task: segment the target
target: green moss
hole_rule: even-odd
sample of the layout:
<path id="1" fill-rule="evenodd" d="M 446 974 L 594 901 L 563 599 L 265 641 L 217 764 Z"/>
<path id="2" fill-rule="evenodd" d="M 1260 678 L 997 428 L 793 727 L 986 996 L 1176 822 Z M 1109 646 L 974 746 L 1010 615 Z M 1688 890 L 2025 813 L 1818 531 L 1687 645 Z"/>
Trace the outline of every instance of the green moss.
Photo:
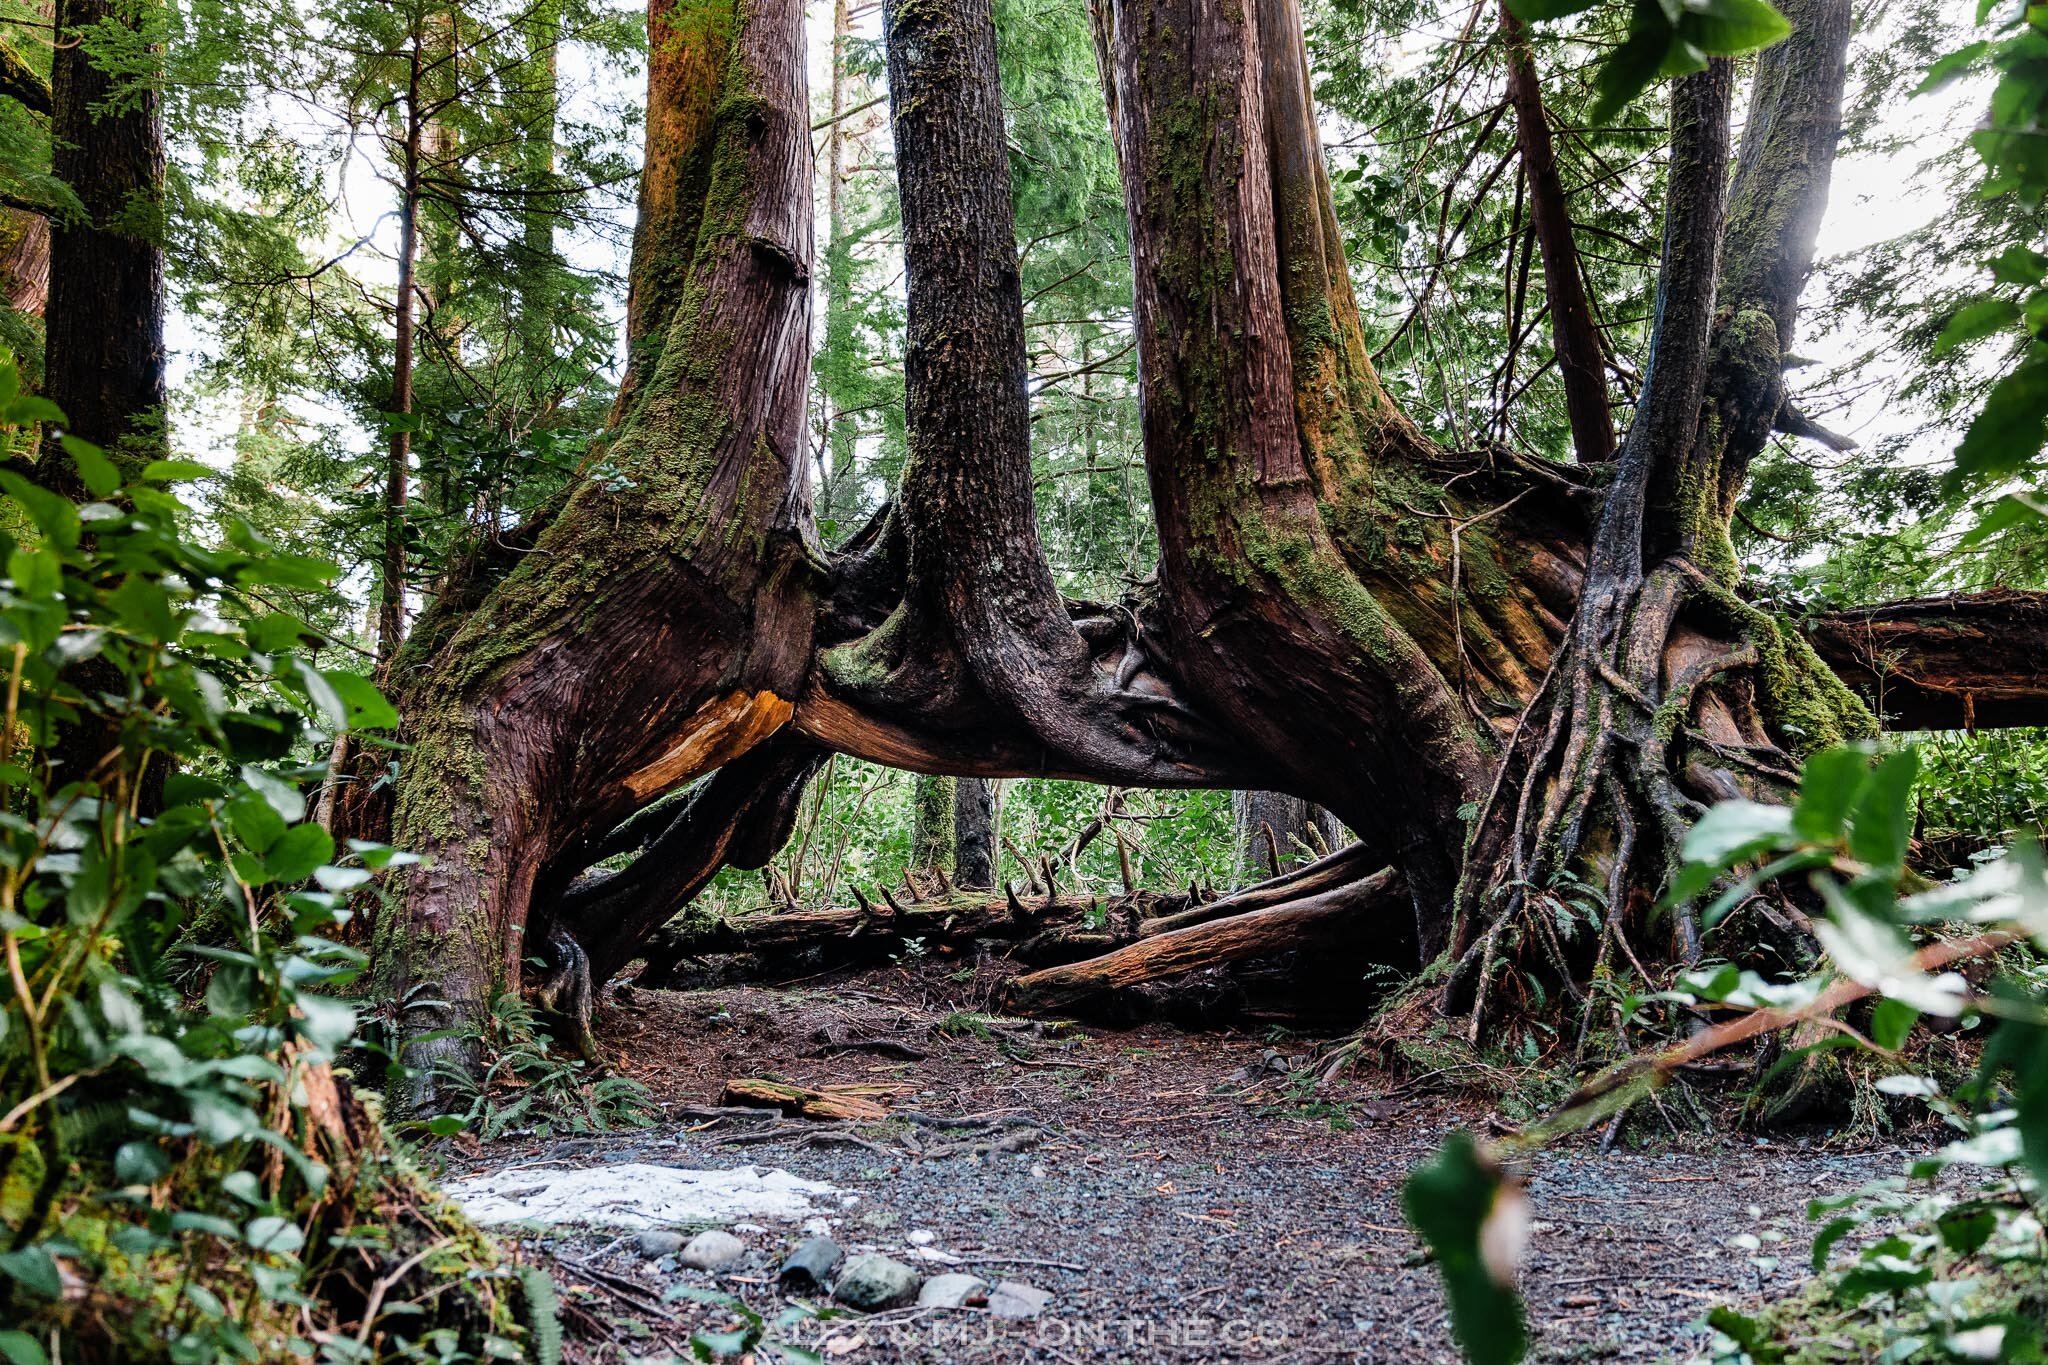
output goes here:
<path id="1" fill-rule="evenodd" d="M 1718 587 L 1705 590 L 1731 627 L 1758 649 L 1759 704 L 1770 727 L 1788 751 L 1802 757 L 1820 748 L 1876 737 L 1881 729 L 1869 709 L 1820 658 L 1805 638 L 1775 615 L 1745 602 L 1732 591 Z M 1658 720 L 1661 734 L 1667 718 L 1660 712 Z M 1673 734 L 1683 717 L 1669 722 Z"/>

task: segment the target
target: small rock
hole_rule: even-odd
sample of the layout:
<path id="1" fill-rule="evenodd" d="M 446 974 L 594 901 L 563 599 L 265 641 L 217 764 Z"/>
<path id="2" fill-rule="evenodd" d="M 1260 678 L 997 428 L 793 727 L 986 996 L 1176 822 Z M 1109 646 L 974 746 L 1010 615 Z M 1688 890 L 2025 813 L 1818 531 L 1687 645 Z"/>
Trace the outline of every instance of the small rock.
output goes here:
<path id="1" fill-rule="evenodd" d="M 684 1246 L 684 1239 L 680 1233 L 670 1230 L 649 1230 L 638 1235 L 637 1244 L 640 1256 L 651 1259 L 677 1253 Z"/>
<path id="2" fill-rule="evenodd" d="M 746 1252 L 745 1244 L 730 1233 L 717 1228 L 699 1233 L 681 1249 L 681 1263 L 703 1270 L 715 1272 L 724 1270 L 739 1260 Z"/>
<path id="3" fill-rule="evenodd" d="M 918 1272 L 903 1263 L 879 1254 L 869 1253 L 854 1258 L 846 1263 L 838 1278 L 832 1295 L 836 1300 L 858 1310 L 871 1312 L 906 1302 L 917 1292 L 920 1278 Z"/>
<path id="4" fill-rule="evenodd" d="M 1038 1316 L 1052 1299 L 1052 1293 L 1021 1282 L 1005 1280 L 997 1284 L 988 1296 L 988 1310 L 995 1316 L 1007 1318 L 1032 1318 Z"/>
<path id="5" fill-rule="evenodd" d="M 930 1246 L 936 1239 L 936 1234 L 929 1230 L 920 1229 L 910 1232 L 907 1237 L 907 1241 L 914 1246 Z"/>
<path id="6" fill-rule="evenodd" d="M 987 1302 L 989 1284 L 978 1276 L 961 1273 L 949 1273 L 936 1276 L 926 1281 L 919 1291 L 917 1301 L 918 1307 L 959 1308 L 978 1305 Z"/>
<path id="7" fill-rule="evenodd" d="M 822 1289 L 844 1258 L 844 1253 L 837 1243 L 828 1237 L 814 1236 L 797 1245 L 781 1267 L 778 1278 L 783 1287 L 801 1289 Z"/>

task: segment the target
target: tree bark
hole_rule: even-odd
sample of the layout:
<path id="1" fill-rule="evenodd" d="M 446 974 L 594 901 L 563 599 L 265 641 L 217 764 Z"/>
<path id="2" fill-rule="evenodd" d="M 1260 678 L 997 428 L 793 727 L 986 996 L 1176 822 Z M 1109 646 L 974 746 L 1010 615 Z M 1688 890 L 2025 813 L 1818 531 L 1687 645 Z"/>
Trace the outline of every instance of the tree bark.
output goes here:
<path id="1" fill-rule="evenodd" d="M 590 843 L 661 793 L 737 759 L 783 725 L 811 654 L 812 588 L 823 567 L 810 537 L 800 403 L 808 362 L 811 169 L 800 6 L 792 0 L 692 8 L 687 31 L 658 16 L 664 34 L 650 69 L 649 158 L 633 265 L 634 376 L 608 443 L 606 473 L 576 486 L 504 577 L 475 591 L 462 616 L 418 631 L 391 671 L 408 724 L 391 836 L 430 861 L 409 870 L 373 939 L 373 966 L 382 994 L 406 1007 L 405 1033 L 435 1032 L 481 1016 L 494 990 L 516 987 L 535 888 L 565 881 Z M 431 1099 L 433 1063 L 468 1064 L 459 1036 L 412 1048 L 417 1100 Z"/>
<path id="2" fill-rule="evenodd" d="M 944 870 L 949 876 L 957 857 L 956 803 L 956 779 L 950 777 L 919 775 L 913 779 L 912 807 L 913 823 L 908 866 L 912 872 L 933 878 Z"/>
<path id="3" fill-rule="evenodd" d="M 2006 589 L 1895 602 L 1818 614 L 1804 623 L 1810 641 L 1827 664 L 1865 700 L 1887 728 L 1899 730 L 1963 730 L 2048 725 L 2048 595 Z"/>
<path id="4" fill-rule="evenodd" d="M 1501 33 L 1507 49 L 1507 90 L 1515 111 L 1517 147 L 1528 182 L 1532 225 L 1542 255 L 1545 290 L 1553 340 L 1576 455 L 1581 462 L 1602 462 L 1614 456 L 1616 443 L 1605 375 L 1603 348 L 1588 295 L 1534 60 L 1525 29 L 1502 0 Z"/>
<path id="5" fill-rule="evenodd" d="M 953 877 L 955 884 L 964 889 L 989 889 L 995 885 L 997 800 L 995 783 L 989 779 L 962 777 L 955 780 L 955 855 Z"/>
<path id="6" fill-rule="evenodd" d="M 721 863 L 771 854 L 816 751 L 962 778 L 1060 774 L 1113 784 L 1275 789 L 1328 807 L 1365 841 L 1250 892 L 1269 926 L 1336 922 L 1339 904 L 1377 907 L 1322 949 L 1413 966 L 1451 945 L 1475 1033 L 1511 954 L 1567 986 L 1648 930 L 1650 905 L 1688 817 L 1720 794 L 1785 795 L 1799 750 L 1871 729 L 1872 718 L 1799 636 L 1740 596 L 1726 529 L 1748 460 L 1784 406 L 1779 366 L 1833 152 L 1845 0 L 1791 0 L 1796 36 L 1761 59 L 1740 164 L 1730 179 L 1727 64 L 1675 87 L 1672 192 L 1647 386 L 1610 481 L 1510 452 L 1448 453 L 1404 418 L 1371 369 L 1325 175 L 1294 0 L 1108 0 L 1096 18 L 1131 223 L 1143 434 L 1163 557 L 1157 577 L 1115 604 L 1068 602 L 1058 594 L 1034 530 L 1022 312 L 992 20 L 987 0 L 895 0 L 885 17 L 909 309 L 905 363 L 909 453 L 899 500 L 831 557 L 815 544 L 804 482 L 801 397 L 807 356 L 810 168 L 797 5 L 654 11 L 647 159 L 629 313 L 630 362 L 602 477 L 588 479 L 424 620 L 394 668 L 411 740 L 392 828 L 402 845 L 432 855 L 379 925 L 378 967 L 394 999 L 420 985 L 469 1014 L 516 975 L 526 923 L 570 930 L 615 964 Z M 622 880 L 573 882 L 622 819 L 716 768 Z M 1096 981 L 1189 966 L 1188 945 L 1278 940 L 1203 922 L 1199 907 L 1154 935 L 1171 943 L 1093 971 Z M 1609 913 L 1598 947 L 1554 951 L 1541 926 L 1565 874 L 1604 890 Z M 1684 961 L 1700 944 L 1681 916 L 1665 956 Z"/>
<path id="7" fill-rule="evenodd" d="M 1240 884 L 1254 883 L 1279 875 L 1288 868 L 1341 847 L 1347 837 L 1335 817 L 1308 801 L 1275 791 L 1240 791 L 1233 794 L 1232 811 Z"/>
<path id="8" fill-rule="evenodd" d="M 138 7 L 105 0 L 59 0 L 55 23 L 61 37 L 52 66 L 52 172 L 74 190 L 85 210 L 82 220 L 61 222 L 51 231 L 44 393 L 65 412 L 67 432 L 99 445 L 131 471 L 164 453 L 165 364 L 162 193 L 165 159 L 161 95 L 153 82 L 116 82 L 95 60 L 94 52 L 114 29 L 141 30 L 145 17 Z"/>

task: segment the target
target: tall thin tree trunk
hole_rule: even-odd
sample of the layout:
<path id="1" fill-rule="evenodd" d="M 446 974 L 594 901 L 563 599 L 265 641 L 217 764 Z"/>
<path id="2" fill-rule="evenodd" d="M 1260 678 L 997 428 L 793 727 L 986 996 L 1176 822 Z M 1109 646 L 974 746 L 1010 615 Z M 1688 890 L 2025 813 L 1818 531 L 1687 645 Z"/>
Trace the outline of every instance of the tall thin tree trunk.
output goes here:
<path id="1" fill-rule="evenodd" d="M 986 889 L 994 887 L 997 810 L 997 787 L 994 779 L 964 777 L 956 779 L 955 798 L 955 843 L 954 882 L 962 888 Z"/>
<path id="2" fill-rule="evenodd" d="M 1593 317 L 1534 60 L 1524 27 L 1502 0 L 1501 31 L 1507 47 L 1508 92 L 1515 109 L 1517 144 L 1528 183 L 1533 225 L 1540 248 L 1553 339 L 1575 451 L 1583 463 L 1612 459 L 1616 445 L 1605 377 L 1601 339 Z"/>
<path id="3" fill-rule="evenodd" d="M 397 281 L 394 305 L 394 354 L 383 506 L 383 535 L 375 653 L 381 670 L 388 668 L 404 639 L 407 576 L 406 521 L 410 474 L 418 246 L 421 178 L 425 118 L 422 106 L 424 53 L 422 36 L 416 28 L 409 47 L 407 92 L 401 109 L 405 125 L 401 154 Z"/>
<path id="4" fill-rule="evenodd" d="M 919 774 L 913 778 L 913 824 L 909 862 L 910 870 L 931 877 L 943 868 L 950 874 L 956 855 L 956 780 L 951 777 Z"/>

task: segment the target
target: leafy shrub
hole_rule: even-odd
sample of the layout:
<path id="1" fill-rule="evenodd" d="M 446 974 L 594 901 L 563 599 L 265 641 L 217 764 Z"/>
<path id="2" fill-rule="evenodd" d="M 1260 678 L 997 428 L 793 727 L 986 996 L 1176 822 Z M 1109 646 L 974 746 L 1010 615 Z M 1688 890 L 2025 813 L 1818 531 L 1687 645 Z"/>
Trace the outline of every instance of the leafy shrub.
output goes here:
<path id="1" fill-rule="evenodd" d="M 367 843 L 340 850 L 308 813 L 302 782 L 319 771 L 301 761 L 344 730 L 389 726 L 396 717 L 366 678 L 309 662 L 303 623 L 264 604 L 268 594 L 321 588 L 329 567 L 275 551 L 238 523 L 219 546 L 191 540 L 175 483 L 208 471 L 185 462 L 154 461 L 127 483 L 99 450 L 69 437 L 43 441 L 44 460 L 71 460 L 91 499 L 82 505 L 42 487 L 16 466 L 0 476 L 0 963 L 0 1356 L 19 1365 L 78 1358 L 138 1360 L 456 1358 L 486 1350 L 516 1353 L 518 1289 L 495 1251 L 417 1181 L 333 1063 L 353 1039 L 357 1012 L 343 997 L 363 958 L 336 939 L 352 895 L 374 895 L 377 874 L 405 856 Z M 0 356 L 0 424 L 17 433 L 60 417 L 46 402 L 20 393 L 13 363 Z M 437 1292 L 425 1314 L 411 1304 L 431 1283 Z"/>
<path id="2" fill-rule="evenodd" d="M 1703 901 L 1701 921 L 1709 927 L 1752 898 L 1804 881 L 1804 898 L 1826 911 L 1813 930 L 1828 959 L 1825 971 L 1796 981 L 1773 981 L 1724 963 L 1691 971 L 1653 999 L 1732 1018 L 1661 1053 L 1628 1060 L 1583 1087 L 1566 1109 L 1519 1141 L 1523 1149 L 1604 1120 L 1707 1052 L 1802 1023 L 1833 1020 L 1847 1004 L 1876 996 L 1867 1035 L 1842 1025 L 1806 1051 L 1850 1046 L 1881 1057 L 1899 1055 L 1919 1019 L 1930 1015 L 1988 1035 L 1977 1078 L 1951 1098 L 1931 1079 L 1905 1070 L 1878 1083 L 1896 1095 L 1924 1098 L 1960 1136 L 1910 1169 L 1912 1179 L 1979 1170 L 1976 1181 L 1934 1189 L 1889 1181 L 1845 1198 L 1815 1202 L 1811 1212 L 1829 1220 L 1815 1242 L 1814 1261 L 1840 1320 L 1857 1322 L 1876 1343 L 1848 1359 L 2038 1361 L 2045 1309 L 2042 1185 L 2048 1178 L 2048 977 L 2035 954 L 2048 946 L 2048 863 L 2030 842 L 1935 885 L 1907 868 L 1919 754 L 1838 747 L 1809 758 L 1793 806 L 1728 801 L 1711 809 L 1692 830 L 1668 903 Z M 1493 1159 L 1461 1133 L 1408 1182 L 1411 1216 L 1442 1262 L 1458 1338 L 1474 1362 L 1512 1362 L 1522 1357 L 1527 1334 L 1513 1286 L 1515 1230 L 1527 1207 Z M 1784 1338 L 1798 1335 L 1798 1314 L 1760 1321 L 1724 1308 L 1712 1317 L 1723 1362 L 1835 1359 L 1829 1355 L 1794 1356 Z M 1828 1261 L 1837 1243 L 1873 1227 L 1881 1232 L 1839 1266 Z M 1969 962 L 1988 968 L 1980 985 L 1954 968 Z"/>

